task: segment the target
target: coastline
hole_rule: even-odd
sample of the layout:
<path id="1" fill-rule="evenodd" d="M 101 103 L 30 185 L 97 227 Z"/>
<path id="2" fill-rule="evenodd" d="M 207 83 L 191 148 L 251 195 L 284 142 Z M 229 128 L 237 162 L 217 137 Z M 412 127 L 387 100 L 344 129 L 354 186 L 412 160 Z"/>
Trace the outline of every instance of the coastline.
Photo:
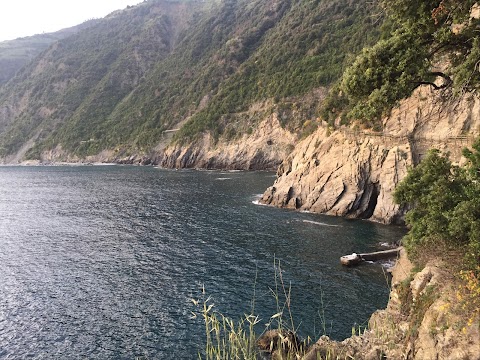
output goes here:
<path id="1" fill-rule="evenodd" d="M 434 259 L 427 263 L 423 270 L 418 271 L 408 258 L 406 251 L 402 250 L 392 270 L 392 280 L 389 301 L 385 309 L 374 312 L 370 318 L 367 329 L 358 329 L 358 333 L 340 342 L 331 340 L 326 336 L 322 336 L 312 347 L 303 360 L 315 360 L 321 358 L 344 360 L 350 359 L 363 360 L 389 359 L 440 360 L 480 360 L 480 327 L 478 318 L 467 321 L 458 312 L 458 280 L 440 260 Z"/>

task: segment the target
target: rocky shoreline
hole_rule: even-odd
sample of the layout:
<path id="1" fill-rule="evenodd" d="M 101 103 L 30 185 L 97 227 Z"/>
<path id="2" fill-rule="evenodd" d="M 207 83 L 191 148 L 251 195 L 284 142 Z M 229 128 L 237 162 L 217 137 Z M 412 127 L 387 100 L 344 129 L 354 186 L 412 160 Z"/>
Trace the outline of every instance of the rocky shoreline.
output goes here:
<path id="1" fill-rule="evenodd" d="M 448 268 L 445 263 L 437 259 L 431 260 L 421 271 L 417 271 L 408 258 L 406 253 L 403 249 L 392 271 L 392 278 L 390 296 L 386 309 L 378 310 L 371 316 L 367 327 L 352 330 L 356 333 L 343 341 L 333 341 L 327 336 L 323 336 L 309 348 L 291 331 L 280 333 L 275 330 L 268 331 L 260 337 L 257 344 L 268 359 L 287 358 L 294 353 L 300 353 L 299 358 L 306 360 L 328 359 L 343 360 L 383 360 L 387 359 L 436 360 L 480 360 L 480 331 L 478 313 L 469 315 L 470 319 L 465 318 L 464 301 L 459 299 L 459 290 L 461 286 L 458 279 Z"/>
<path id="2" fill-rule="evenodd" d="M 393 202 L 393 190 L 406 174 L 409 168 L 417 164 L 430 148 L 434 147 L 449 153 L 454 162 L 461 161 L 461 148 L 470 145 L 480 134 L 480 100 L 471 94 L 460 100 L 448 102 L 425 85 L 394 109 L 388 118 L 383 119 L 382 131 L 374 132 L 355 124 L 348 127 L 337 124 L 335 129 L 325 123 L 321 123 L 315 132 L 298 143 L 298 136 L 281 126 L 281 114 L 269 103 L 258 104 L 245 114 L 236 114 L 236 116 L 252 116 L 256 114 L 261 120 L 243 135 L 229 139 L 215 139 L 208 133 L 188 144 L 170 144 L 172 134 L 167 135 L 152 152 L 131 154 L 120 149 L 103 151 L 98 154 L 81 158 L 70 154 L 59 147 L 42 153 L 41 160 L 25 162 L 30 165 L 77 163 L 85 164 L 106 163 L 152 166 L 167 168 L 195 168 L 217 170 L 277 170 L 277 178 L 274 184 L 264 192 L 261 202 L 269 205 L 337 216 L 365 219 L 386 224 L 401 224 L 406 210 Z M 3 163 L 18 164 L 25 153 L 21 152 L 10 158 L 3 159 Z"/>
<path id="3" fill-rule="evenodd" d="M 275 171 L 292 150 L 296 140 L 296 135 L 281 126 L 278 113 L 272 113 L 264 117 L 262 121 L 255 126 L 255 130 L 230 141 L 224 140 L 216 140 L 208 133 L 193 142 L 185 145 L 177 144 L 169 145 L 171 139 L 168 135 L 155 149 L 148 153 L 125 154 L 127 151 L 117 150 L 105 150 L 96 155 L 81 157 L 70 154 L 59 146 L 54 149 L 44 152 L 39 160 L 22 160 L 25 152 L 21 150 L 18 154 L 3 159 L 3 164 L 18 165 L 87 164 L 114 164 L 127 165 L 158 166 L 164 168 L 179 169 L 188 168 L 218 170 L 264 170 Z"/>
<path id="4" fill-rule="evenodd" d="M 480 100 L 473 96 L 466 97 L 460 101 L 445 103 L 432 91 L 425 87 L 416 91 L 414 95 L 400 104 L 383 123 L 383 131 L 362 130 L 359 126 L 341 127 L 334 131 L 325 124 L 319 127 L 317 131 L 297 145 L 294 150 L 283 162 L 278 171 L 278 177 L 274 184 L 266 190 L 261 200 L 265 204 L 338 216 L 366 219 L 387 224 L 401 223 L 406 210 L 395 204 L 393 200 L 393 192 L 399 182 L 406 176 L 408 169 L 417 164 L 430 148 L 437 148 L 444 152 L 448 152 L 455 163 L 461 161 L 461 149 L 472 144 L 474 140 L 480 133 Z"/>
<path id="5" fill-rule="evenodd" d="M 342 360 L 352 359 L 361 360 L 396 359 L 437 360 L 480 360 L 480 330 L 478 326 L 480 319 L 476 318 L 470 323 L 457 311 L 461 305 L 457 297 L 458 281 L 440 260 L 431 260 L 420 273 L 416 271 L 403 250 L 392 272 L 392 278 L 390 298 L 386 309 L 377 311 L 370 317 L 368 329 L 341 342 L 333 341 L 323 335 L 312 347 L 303 359 L 308 360 L 316 360 L 318 356 L 322 358 Z"/>
<path id="6" fill-rule="evenodd" d="M 363 219 L 389 224 L 401 223 L 405 211 L 393 202 L 393 191 L 411 167 L 418 163 L 429 148 L 434 147 L 451 154 L 453 161 L 462 162 L 460 150 L 480 134 L 480 99 L 470 98 L 445 107 L 427 88 L 419 89 L 411 98 L 401 103 L 383 123 L 383 132 L 375 133 L 352 127 L 339 127 L 334 131 L 325 124 L 293 148 L 296 137 L 280 126 L 278 119 L 274 114 L 264 120 L 257 131 L 229 143 L 216 143 L 207 135 L 193 144 L 159 149 L 157 154 L 120 157 L 110 150 L 84 160 L 68 156 L 59 149 L 46 155 L 43 161 L 24 162 L 23 165 L 89 165 L 120 164 L 152 166 L 233 170 L 271 170 L 279 166 L 275 183 L 265 191 L 261 199 L 263 204 L 319 213 Z M 389 303 L 386 309 L 375 312 L 370 319 L 368 329 L 339 343 L 322 336 L 303 359 L 314 360 L 319 356 L 334 359 L 384 359 L 449 360 L 480 359 L 480 341 L 479 318 L 474 319 L 473 325 L 464 326 L 466 322 L 454 309 L 459 305 L 456 296 L 457 281 L 445 265 L 435 259 L 417 274 L 403 251 L 394 269 Z"/>

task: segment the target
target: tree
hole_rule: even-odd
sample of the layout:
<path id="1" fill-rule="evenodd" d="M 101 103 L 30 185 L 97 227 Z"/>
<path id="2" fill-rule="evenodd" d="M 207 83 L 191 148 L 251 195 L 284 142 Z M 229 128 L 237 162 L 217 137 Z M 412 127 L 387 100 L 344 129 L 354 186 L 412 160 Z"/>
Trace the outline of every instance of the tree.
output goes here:
<path id="1" fill-rule="evenodd" d="M 468 163 L 469 174 L 471 177 L 472 181 L 480 181 L 480 138 L 473 143 L 472 147 L 473 151 L 467 148 L 463 149 L 463 156 L 468 160 L 469 164 Z"/>
<path id="2" fill-rule="evenodd" d="M 468 267 L 474 268 L 480 264 L 480 178 L 478 170 L 480 169 L 480 139 L 475 142 L 472 150 L 464 151 L 470 161 L 466 167 L 460 167 L 452 164 L 446 155 L 441 155 L 438 150 L 431 150 L 423 161 L 416 167 L 412 169 L 398 186 L 394 194 L 394 198 L 397 203 L 412 208 L 407 213 L 405 220 L 410 229 L 404 239 L 404 243 L 408 251 L 415 255 L 426 246 L 432 246 L 438 241 L 442 241 L 450 248 L 464 250 Z"/>
<path id="3" fill-rule="evenodd" d="M 480 75 L 479 71 L 480 57 L 479 19 L 470 16 L 477 6 L 475 0 L 379 0 L 385 16 L 385 28 L 391 29 L 386 37 L 361 53 L 343 75 L 341 88 L 354 107 L 348 115 L 353 118 L 366 119 L 378 118 L 388 112 L 398 101 L 407 97 L 420 85 L 429 85 L 435 89 L 453 88 L 455 95 L 480 88 Z M 445 70 L 435 69 L 438 64 Z"/>
<path id="4" fill-rule="evenodd" d="M 343 76 L 341 86 L 354 106 L 350 114 L 351 118 L 370 119 L 382 116 L 397 101 L 410 95 L 414 88 L 419 86 L 421 79 L 428 78 L 429 63 L 426 59 L 425 51 L 415 34 L 397 31 L 393 36 L 388 39 L 379 41 L 374 47 L 364 49 L 354 62 L 345 72 Z"/>

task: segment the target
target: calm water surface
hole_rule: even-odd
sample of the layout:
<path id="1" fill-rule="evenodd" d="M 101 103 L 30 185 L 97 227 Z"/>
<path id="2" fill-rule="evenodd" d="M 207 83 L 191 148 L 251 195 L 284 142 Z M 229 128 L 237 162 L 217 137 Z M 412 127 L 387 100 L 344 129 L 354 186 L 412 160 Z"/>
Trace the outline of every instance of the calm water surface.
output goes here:
<path id="1" fill-rule="evenodd" d="M 237 319 L 249 310 L 255 287 L 256 309 L 265 324 L 277 310 L 269 288 L 274 286 L 274 259 L 280 260 L 284 281 L 291 285 L 294 320 L 302 336 L 317 337 L 325 332 L 336 340 L 349 336 L 352 325 L 364 322 L 374 310 L 385 306 L 388 296 L 388 285 L 381 266 L 369 265 L 348 269 L 339 266 L 339 256 L 349 253 L 375 249 L 379 243 L 399 240 L 404 230 L 370 223 L 289 211 L 255 205 L 253 200 L 274 181 L 273 173 L 170 171 L 144 167 L 99 166 L 95 167 L 0 167 L 0 359 L 133 359 L 140 357 L 151 359 L 195 359 L 204 339 L 203 326 L 200 319 L 191 319 L 191 311 L 195 310 L 190 298 L 200 298 L 202 286 L 213 299 L 218 310 Z"/>

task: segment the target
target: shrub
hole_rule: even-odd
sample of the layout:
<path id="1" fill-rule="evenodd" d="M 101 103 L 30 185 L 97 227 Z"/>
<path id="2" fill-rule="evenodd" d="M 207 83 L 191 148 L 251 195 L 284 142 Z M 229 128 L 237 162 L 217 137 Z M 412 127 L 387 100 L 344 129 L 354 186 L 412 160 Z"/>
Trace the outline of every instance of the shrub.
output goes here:
<path id="1" fill-rule="evenodd" d="M 465 259 L 464 267 L 472 269 L 476 269 L 480 261 L 480 138 L 473 144 L 473 150 L 465 150 L 464 153 L 470 162 L 464 167 L 459 167 L 451 163 L 447 155 L 441 155 L 438 150 L 431 150 L 423 161 L 415 168 L 411 169 L 405 178 L 398 186 L 394 194 L 394 198 L 397 203 L 412 208 L 406 214 L 406 223 L 411 229 L 404 239 L 404 243 L 408 251 L 414 255 L 422 249 L 432 245 L 440 239 L 451 249 L 457 249 L 465 254 Z"/>

